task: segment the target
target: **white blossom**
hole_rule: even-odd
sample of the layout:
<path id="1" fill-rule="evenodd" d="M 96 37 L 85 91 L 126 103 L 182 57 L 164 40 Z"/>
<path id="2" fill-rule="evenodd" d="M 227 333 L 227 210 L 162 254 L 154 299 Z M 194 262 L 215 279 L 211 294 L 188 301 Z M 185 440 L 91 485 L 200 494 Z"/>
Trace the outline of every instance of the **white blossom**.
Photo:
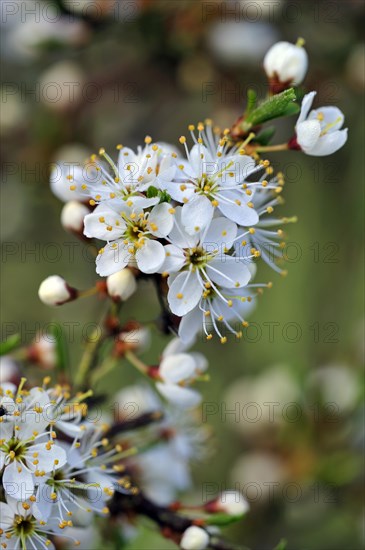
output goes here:
<path id="1" fill-rule="evenodd" d="M 15 395 L 8 392 L 2 399 L 2 405 L 6 412 L 1 418 L 0 431 L 1 436 L 0 455 L 0 468 L 3 472 L 2 482 L 6 493 L 17 499 L 23 499 L 25 495 L 31 494 L 35 485 L 35 478 L 43 476 L 49 472 L 55 471 L 65 463 L 66 459 L 65 451 L 55 443 L 53 429 L 46 430 L 50 423 L 49 413 L 52 407 L 48 394 L 43 388 L 32 388 L 28 393 L 19 386 Z"/>
<path id="2" fill-rule="evenodd" d="M 62 528 L 68 525 L 67 519 L 79 510 L 85 511 L 89 514 L 94 513 L 105 515 L 109 513 L 107 503 L 113 495 L 116 489 L 123 492 L 128 491 L 127 478 L 118 476 L 118 472 L 123 471 L 123 467 L 117 464 L 120 457 L 121 446 L 112 447 L 104 436 L 105 428 L 89 423 L 85 433 L 79 441 L 76 437 L 72 444 L 62 442 L 62 449 L 67 459 L 61 468 L 56 472 L 52 472 L 43 478 L 39 484 L 35 496 L 34 515 L 39 519 L 47 522 L 51 516 L 57 519 L 58 525 Z"/>
<path id="3" fill-rule="evenodd" d="M 47 534 L 54 534 L 41 525 L 33 515 L 33 504 L 31 500 L 21 502 L 12 498 L 7 495 L 6 502 L 0 502 L 0 541 L 2 548 L 15 549 L 13 550 L 28 549 L 51 550 L 55 548 Z"/>
<path id="4" fill-rule="evenodd" d="M 256 252 L 239 258 L 229 253 L 233 246 L 237 235 L 237 224 L 223 217 L 214 218 L 204 231 L 191 235 L 185 230 L 182 220 L 182 208 L 177 206 L 176 211 L 174 228 L 168 236 L 169 244 L 165 246 L 166 259 L 160 270 L 168 276 L 169 291 L 167 297 L 171 311 L 182 318 L 197 307 L 201 307 L 203 301 L 208 299 L 213 305 L 213 298 L 222 303 L 222 307 L 232 307 L 233 303 L 231 298 L 224 295 L 234 296 L 236 290 L 245 287 L 251 279 L 251 272 L 249 266 L 249 260 L 256 256 Z M 203 314 L 210 315 L 207 310 L 203 310 Z M 223 313 L 219 312 L 216 316 L 220 318 Z M 213 308 L 213 319 L 217 309 Z"/>
<path id="5" fill-rule="evenodd" d="M 165 180 L 160 183 L 161 188 L 165 189 L 174 200 L 184 204 L 181 217 L 183 228 L 191 235 L 203 231 L 209 224 L 213 217 L 215 209 L 232 221 L 242 225 L 254 225 L 259 219 L 253 203 L 254 193 L 254 186 L 246 184 L 246 179 L 262 169 L 262 165 L 257 165 L 253 159 L 245 154 L 243 148 L 230 147 L 226 135 L 219 139 L 214 133 L 209 120 L 205 129 L 203 124 L 198 125 L 198 139 L 194 133 L 194 126 L 188 126 L 195 144 L 190 151 L 186 144 L 186 139 L 183 135 L 179 140 L 185 147 L 187 160 L 180 158 L 176 159 L 177 167 L 176 174 L 173 180 Z"/>
<path id="6" fill-rule="evenodd" d="M 337 107 L 331 106 L 322 107 L 309 111 L 316 94 L 314 91 L 307 94 L 303 99 L 301 108 L 301 112 L 296 124 L 296 142 L 303 152 L 312 156 L 324 156 L 332 154 L 341 148 L 347 142 L 347 129 L 341 129 L 344 121 L 344 115 Z"/>
<path id="7" fill-rule="evenodd" d="M 186 386 L 190 384 L 206 370 L 208 365 L 205 356 L 197 352 L 186 352 L 187 346 L 182 343 L 180 339 L 174 338 L 164 350 L 158 371 L 158 375 L 161 381 L 157 382 L 156 386 L 159 391 L 166 399 L 177 407 L 185 409 L 197 406 L 201 400 L 201 395 L 196 391 Z"/>
<path id="8" fill-rule="evenodd" d="M 100 250 L 96 262 L 96 272 L 104 277 L 121 270 L 130 263 L 137 266 L 140 271 L 150 274 L 158 271 L 165 259 L 165 251 L 163 245 L 157 239 L 165 236 L 172 230 L 174 209 L 168 203 L 164 202 L 153 207 L 151 211 L 145 211 L 138 207 L 133 207 L 122 201 L 121 203 L 110 206 L 102 204 L 97 207 L 94 212 L 85 217 L 85 235 L 107 241 L 106 245 Z"/>
<path id="9" fill-rule="evenodd" d="M 54 192 L 61 194 L 60 188 L 65 189 L 68 197 L 70 192 L 75 194 L 75 199 L 90 200 L 91 205 L 116 203 L 119 204 L 125 202 L 131 207 L 146 208 L 154 205 L 159 202 L 158 196 L 146 197 L 147 190 L 151 187 L 157 191 L 162 181 L 172 179 L 176 170 L 175 159 L 177 155 L 174 148 L 166 144 L 152 144 L 152 139 L 147 135 L 144 147 L 139 146 L 136 152 L 129 148 L 118 144 L 119 156 L 116 164 L 102 147 L 99 151 L 99 155 L 92 155 L 89 162 L 84 168 L 76 167 L 72 170 L 68 169 L 67 175 L 55 183 L 55 175 L 51 179 L 51 187 L 53 182 Z M 55 169 L 55 174 L 62 172 L 62 163 L 60 168 Z"/>

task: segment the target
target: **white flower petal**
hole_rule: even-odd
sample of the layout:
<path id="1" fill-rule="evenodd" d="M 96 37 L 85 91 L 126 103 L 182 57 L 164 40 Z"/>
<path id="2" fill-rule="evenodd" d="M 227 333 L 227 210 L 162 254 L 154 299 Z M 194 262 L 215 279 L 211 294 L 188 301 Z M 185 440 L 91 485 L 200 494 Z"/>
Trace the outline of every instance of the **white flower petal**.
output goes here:
<path id="1" fill-rule="evenodd" d="M 213 174 L 217 173 L 218 166 L 217 162 L 214 160 L 209 151 L 204 145 L 199 144 L 195 144 L 192 148 L 190 152 L 190 164 L 193 171 L 196 177 L 201 177 L 202 173 Z"/>
<path id="2" fill-rule="evenodd" d="M 297 126 L 307 118 L 310 109 L 314 99 L 316 93 L 317 92 L 313 91 L 304 96 L 301 106 L 301 111 L 297 121 L 296 126 Z"/>
<path id="3" fill-rule="evenodd" d="M 196 274 L 188 272 L 181 272 L 175 279 L 171 285 L 168 292 L 168 300 L 172 313 L 179 316 L 184 316 L 196 306 L 200 299 L 202 294 L 202 290 Z"/>
<path id="4" fill-rule="evenodd" d="M 304 152 L 307 152 L 316 147 L 318 141 L 321 133 L 321 126 L 319 120 L 307 120 L 297 125 L 296 129 L 297 137 L 297 141 L 299 145 Z"/>
<path id="5" fill-rule="evenodd" d="M 65 450 L 60 446 L 55 444 L 48 447 L 48 443 L 41 443 L 34 445 L 30 446 L 26 454 L 27 462 L 27 466 L 32 470 L 43 470 L 47 473 L 52 471 L 54 469 L 59 469 L 66 463 L 67 459 Z M 35 466 L 33 463 L 34 460 L 33 455 L 34 453 L 38 453 L 37 458 L 38 462 Z"/>
<path id="6" fill-rule="evenodd" d="M 155 205 L 160 201 L 159 197 L 148 198 L 142 195 L 134 195 L 128 197 L 127 202 L 132 205 L 133 208 L 138 209 L 145 209 Z"/>
<path id="7" fill-rule="evenodd" d="M 12 509 L 7 503 L 0 501 L 0 528 L 4 530 L 5 531 L 10 528 L 13 524 L 14 520 L 14 513 Z"/>
<path id="8" fill-rule="evenodd" d="M 194 185 L 188 182 L 184 182 L 170 181 L 164 180 L 159 182 L 160 188 L 165 191 L 176 201 L 181 203 L 186 201 L 190 199 L 194 194 Z"/>
<path id="9" fill-rule="evenodd" d="M 172 212 L 172 208 L 170 204 L 165 202 L 155 206 L 152 210 L 149 216 L 148 220 L 151 232 L 154 236 L 159 237 L 164 237 L 169 234 L 172 229 L 174 222 L 174 218 Z"/>
<path id="10" fill-rule="evenodd" d="M 176 354 L 185 352 L 188 348 L 190 346 L 188 346 L 184 343 L 183 343 L 181 339 L 177 337 L 174 337 L 163 350 L 162 357 L 168 357 L 168 356 Z"/>
<path id="11" fill-rule="evenodd" d="M 144 273 L 150 274 L 158 272 L 162 265 L 165 259 L 165 250 L 163 246 L 160 242 L 150 239 L 146 239 L 145 243 L 142 247 L 138 249 L 135 255 L 136 260 L 138 268 Z"/>
<path id="12" fill-rule="evenodd" d="M 197 306 L 181 319 L 178 333 L 181 340 L 184 344 L 188 347 L 193 344 L 195 340 L 197 335 L 202 329 L 202 313 Z"/>
<path id="13" fill-rule="evenodd" d="M 34 489 L 34 483 L 32 474 L 28 471 L 17 461 L 13 460 L 6 467 L 3 473 L 2 483 L 4 487 L 5 492 L 16 500 L 26 500 L 33 491 Z"/>
<path id="14" fill-rule="evenodd" d="M 174 273 L 178 272 L 184 266 L 186 259 L 181 248 L 173 245 L 167 245 L 163 248 L 165 248 L 165 254 L 166 254 L 164 262 L 161 267 L 159 271 L 161 272 Z"/>
<path id="15" fill-rule="evenodd" d="M 202 243 L 204 249 L 208 251 L 219 250 L 221 254 L 230 249 L 237 234 L 237 226 L 234 222 L 222 217 L 214 218 L 211 223 L 205 237 L 204 243 Z"/>
<path id="16" fill-rule="evenodd" d="M 199 234 L 191 235 L 187 233 L 183 225 L 182 218 L 182 212 L 183 208 L 179 206 L 175 208 L 174 222 L 174 226 L 169 235 L 169 237 L 173 244 L 181 248 L 191 248 L 197 245 L 199 238 Z"/>
<path id="17" fill-rule="evenodd" d="M 215 259 L 207 265 L 207 272 L 212 281 L 221 286 L 228 288 L 239 288 L 247 285 L 251 278 L 251 274 L 247 266 L 242 262 L 238 260 L 236 261 L 230 257 L 222 256 L 222 261 Z"/>
<path id="18" fill-rule="evenodd" d="M 73 164 L 69 165 L 62 163 L 58 163 L 52 169 L 50 177 L 50 187 L 55 196 L 65 203 L 72 200 L 77 200 L 84 201 L 87 197 L 86 193 L 82 191 L 81 186 L 84 181 L 84 174 L 82 168 Z M 71 186 L 77 186 L 74 190 L 70 189 Z M 68 177 L 73 177 L 72 182 Z"/>
<path id="19" fill-rule="evenodd" d="M 99 254 L 96 260 L 96 271 L 99 275 L 104 276 L 108 276 L 119 271 L 125 267 L 130 260 L 132 256 L 128 250 L 128 246 L 124 245 L 124 243 L 120 241 L 116 241 L 115 243 L 106 245 Z"/>
<path id="20" fill-rule="evenodd" d="M 200 404 L 202 398 L 200 394 L 196 391 L 190 388 L 183 387 L 173 384 L 166 384 L 157 382 L 156 386 L 159 392 L 170 402 L 174 404 L 174 406 L 184 409 L 190 409 Z"/>
<path id="21" fill-rule="evenodd" d="M 124 221 L 114 210 L 103 207 L 103 208 L 85 216 L 84 221 L 84 235 L 90 238 L 95 238 L 107 241 L 114 241 L 122 236 L 126 226 Z"/>
<path id="22" fill-rule="evenodd" d="M 219 172 L 222 172 L 222 175 L 219 179 L 219 183 L 223 186 L 242 185 L 247 178 L 256 168 L 256 162 L 251 156 L 237 154 L 225 157 L 227 156 L 221 156 L 218 162 L 219 166 Z"/>
<path id="23" fill-rule="evenodd" d="M 326 126 L 328 124 L 332 125 L 328 132 L 333 132 L 340 129 L 342 127 L 344 120 L 344 116 L 341 110 L 334 106 L 325 106 L 311 111 L 308 117 L 308 120 L 319 120 L 321 125 L 322 131 Z"/>
<path id="24" fill-rule="evenodd" d="M 214 208 L 208 198 L 203 195 L 195 195 L 192 199 L 182 207 L 181 220 L 186 232 L 191 235 L 202 231 L 212 220 L 214 213 Z"/>
<path id="25" fill-rule="evenodd" d="M 195 362 L 195 367 L 197 372 L 203 372 L 207 370 L 208 366 L 208 361 L 206 357 L 202 353 L 196 352 L 190 352 L 190 354 L 193 358 Z"/>
<path id="26" fill-rule="evenodd" d="M 219 210 L 229 219 L 235 222 L 240 225 L 248 226 L 252 226 L 259 222 L 259 217 L 257 211 L 253 208 L 248 206 L 242 196 L 240 198 L 241 205 L 233 203 L 238 197 L 234 192 L 222 191 L 221 193 L 223 197 L 226 197 L 231 202 L 227 202 L 220 198 L 219 205 Z"/>
<path id="27" fill-rule="evenodd" d="M 329 133 L 321 137 L 318 141 L 317 145 L 311 150 L 309 154 L 313 156 L 324 156 L 332 154 L 338 150 L 346 143 L 347 139 L 347 134 L 348 130 L 344 129 Z"/>
<path id="28" fill-rule="evenodd" d="M 186 353 L 177 353 L 179 354 L 170 355 L 162 359 L 159 369 L 159 375 L 165 382 L 175 384 L 189 379 L 194 375 L 196 368 L 195 362 L 192 356 Z"/>

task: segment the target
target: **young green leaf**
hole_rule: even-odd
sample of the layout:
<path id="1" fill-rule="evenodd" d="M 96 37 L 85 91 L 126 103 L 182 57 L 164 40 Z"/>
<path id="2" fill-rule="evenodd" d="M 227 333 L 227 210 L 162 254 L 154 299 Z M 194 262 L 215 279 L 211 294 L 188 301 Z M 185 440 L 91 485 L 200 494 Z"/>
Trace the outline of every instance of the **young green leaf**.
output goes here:
<path id="1" fill-rule="evenodd" d="M 276 118 L 283 116 L 287 116 L 287 112 L 288 106 L 292 104 L 296 98 L 295 89 L 291 88 L 271 97 L 262 103 L 245 118 L 242 124 L 244 130 L 246 131 L 255 126 Z"/>
<path id="2" fill-rule="evenodd" d="M 252 89 L 248 89 L 247 94 L 247 104 L 245 114 L 248 115 L 254 110 L 257 104 L 257 96 L 256 91 Z"/>
<path id="3" fill-rule="evenodd" d="M 19 346 L 21 339 L 19 334 L 13 334 L 5 341 L 0 343 L 0 356 L 8 354 L 12 351 L 17 347 Z"/>

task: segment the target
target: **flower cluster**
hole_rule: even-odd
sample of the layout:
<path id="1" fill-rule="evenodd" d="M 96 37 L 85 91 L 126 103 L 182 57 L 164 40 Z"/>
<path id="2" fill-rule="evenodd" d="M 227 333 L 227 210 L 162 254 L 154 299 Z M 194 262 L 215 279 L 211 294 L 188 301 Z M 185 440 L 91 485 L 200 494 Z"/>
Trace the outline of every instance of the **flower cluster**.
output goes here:
<path id="1" fill-rule="evenodd" d="M 253 282 L 259 257 L 277 271 L 286 274 L 280 265 L 284 243 L 282 225 L 297 218 L 278 218 L 274 213 L 274 208 L 282 203 L 284 176 L 281 172 L 275 173 L 270 161 L 260 157 L 261 152 L 282 149 L 299 149 L 309 155 L 319 156 L 331 154 L 343 146 L 347 139 L 347 130 L 341 130 L 344 118 L 337 107 L 325 107 L 309 111 L 316 92 L 311 92 L 304 97 L 294 136 L 281 146 L 261 146 L 259 136 L 254 131 L 265 115 L 269 120 L 290 107 L 287 87 L 301 83 L 307 71 L 307 55 L 301 41 L 295 45 L 281 42 L 273 46 L 265 57 L 264 66 L 269 79 L 271 92 L 277 99 L 247 111 L 231 129 L 220 130 L 210 120 L 189 126 L 192 144 L 182 135 L 179 140 L 185 155 L 177 147 L 145 137 L 145 144 L 135 151 L 122 145 L 117 146 L 119 153 L 116 163 L 102 147 L 97 155 L 92 155 L 84 167 L 61 164 L 55 167 L 51 176 L 51 186 L 55 194 L 66 202 L 60 218 L 65 228 L 85 238 L 103 243 L 96 258 L 96 272 L 103 277 L 113 277 L 122 282 L 120 272 L 129 266 L 144 276 L 167 278 L 166 295 L 170 312 L 180 318 L 179 336 L 186 343 L 191 343 L 201 330 L 209 340 L 216 333 L 224 344 L 229 333 L 240 339 L 254 297 L 272 283 L 260 284 Z M 57 305 L 74 299 L 78 293 L 68 285 L 53 278 L 52 284 L 40 288 L 40 297 L 45 303 Z M 129 292 L 135 292 L 134 280 Z M 127 287 L 127 276 L 122 284 Z"/>
<path id="2" fill-rule="evenodd" d="M 6 382 L 0 388 L 0 468 L 5 501 L 1 502 L 1 526 L 0 537 L 3 548 L 47 548 L 54 547 L 48 536 L 62 535 L 66 527 L 73 527 L 73 517 L 79 510 L 89 512 L 91 521 L 93 514 L 108 515 L 107 503 L 116 490 L 133 494 L 136 490 L 127 479 L 119 474 L 125 468 L 119 463 L 125 454 L 119 444 L 113 447 L 104 436 L 106 427 L 89 421 L 87 417 L 87 406 L 84 401 L 90 394 L 79 394 L 72 399 L 68 389 L 60 386 L 48 387 L 49 380 L 45 378 L 43 386 L 25 389 L 26 382 L 23 378 L 18 387 Z"/>
<path id="3" fill-rule="evenodd" d="M 93 209 L 84 219 L 84 233 L 87 238 L 105 241 L 95 262 L 98 275 L 110 277 L 128 266 L 148 275 L 159 274 L 167 279 L 168 289 L 167 298 L 171 312 L 182 318 L 179 335 L 186 342 L 191 342 L 202 328 L 209 340 L 217 332 L 223 344 L 227 339 L 226 330 L 241 337 L 241 327 L 246 325 L 245 315 L 252 300 L 251 280 L 255 272 L 254 260 L 261 256 L 260 236 L 266 226 L 280 224 L 281 220 L 273 220 L 272 215 L 275 205 L 279 204 L 284 181 L 281 173 L 274 177 L 269 161 L 257 161 L 245 151 L 244 144 L 232 146 L 226 132 L 213 127 L 210 120 L 200 124 L 195 135 L 193 126 L 189 126 L 194 144 L 189 152 L 185 137 L 179 138 L 186 150 L 186 158 L 179 156 L 173 148 L 160 144 L 153 144 L 147 136 L 145 148 L 139 148 L 137 153 L 120 146 L 117 165 L 103 150 L 91 159 L 90 182 L 86 172 L 79 171 L 62 177 L 57 183 L 73 191 L 79 200 L 88 200 Z M 56 280 L 54 286 L 40 287 L 40 298 L 50 304 L 47 290 L 55 288 L 54 305 L 73 299 L 74 290 L 57 280 L 61 292 L 56 292 Z M 281 234 L 272 231 L 274 239 Z M 254 238 L 257 226 L 258 238 Z"/>

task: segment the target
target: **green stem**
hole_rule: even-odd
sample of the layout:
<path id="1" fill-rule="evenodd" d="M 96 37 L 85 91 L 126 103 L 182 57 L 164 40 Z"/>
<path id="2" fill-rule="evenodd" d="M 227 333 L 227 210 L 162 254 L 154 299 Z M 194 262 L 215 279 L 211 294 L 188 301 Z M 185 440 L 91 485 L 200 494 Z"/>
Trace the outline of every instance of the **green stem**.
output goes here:
<path id="1" fill-rule="evenodd" d="M 85 381 L 86 380 L 90 369 L 95 359 L 98 348 L 101 342 L 102 336 L 102 332 L 99 326 L 99 329 L 94 330 L 90 339 L 87 343 L 79 365 L 79 367 L 75 376 L 74 384 L 77 389 L 83 386 Z"/>
<path id="2" fill-rule="evenodd" d="M 288 144 L 287 143 L 283 143 L 283 144 L 274 145 L 270 146 L 264 146 L 255 148 L 255 152 L 271 152 L 288 150 L 289 148 Z"/>
<path id="3" fill-rule="evenodd" d="M 110 372 L 115 368 L 118 362 L 116 358 L 106 358 L 108 359 L 104 360 L 100 367 L 94 371 L 91 377 L 91 382 L 93 387 L 101 378 L 102 378 Z"/>
<path id="4" fill-rule="evenodd" d="M 144 375 L 148 377 L 149 377 L 148 372 L 149 371 L 148 366 L 144 363 L 131 351 L 127 351 L 125 354 L 125 357 L 129 362 L 132 365 L 140 372 Z"/>

